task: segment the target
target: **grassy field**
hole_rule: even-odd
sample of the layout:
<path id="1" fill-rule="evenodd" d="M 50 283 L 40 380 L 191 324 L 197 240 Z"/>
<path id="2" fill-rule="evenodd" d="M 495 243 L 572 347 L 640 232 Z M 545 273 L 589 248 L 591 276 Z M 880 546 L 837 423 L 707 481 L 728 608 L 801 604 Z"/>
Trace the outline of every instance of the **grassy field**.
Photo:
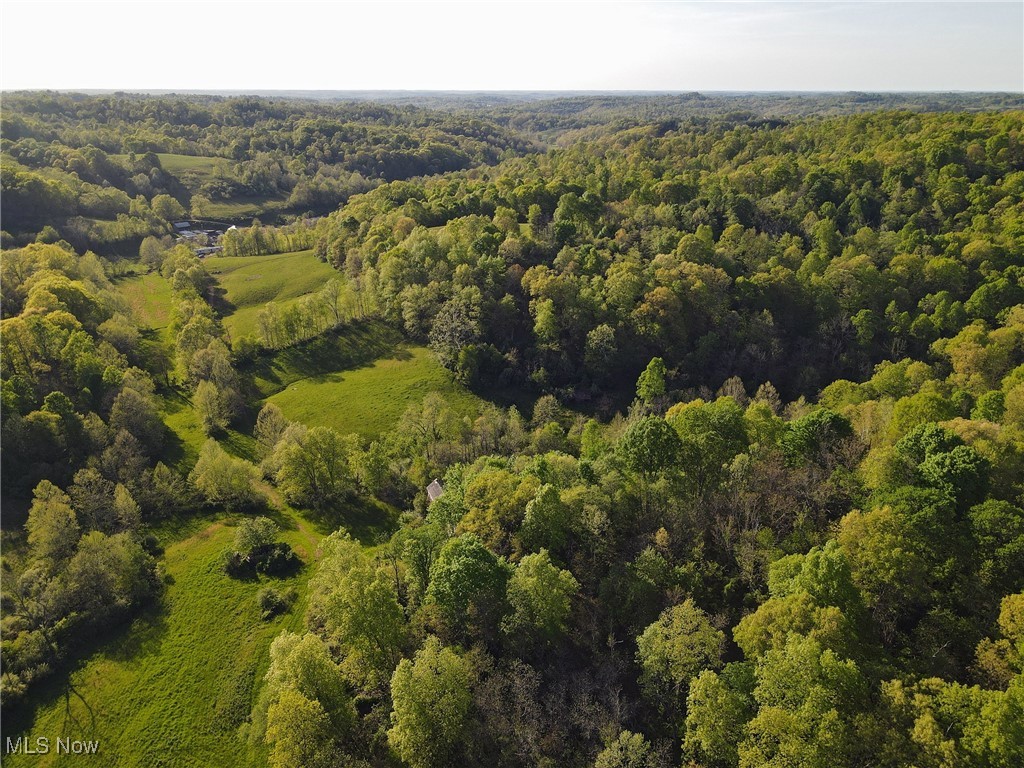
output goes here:
<path id="1" fill-rule="evenodd" d="M 74 761 L 84 765 L 195 768 L 210 766 L 227 768 L 266 764 L 262 747 L 252 749 L 235 734 L 251 708 L 267 666 L 270 641 L 283 630 L 302 631 L 307 581 L 314 569 L 320 532 L 288 508 L 276 515 L 282 530 L 281 538 L 292 545 L 306 564 L 297 576 L 283 580 L 235 580 L 222 573 L 217 560 L 231 545 L 235 531 L 230 518 L 210 522 L 188 537 L 167 546 L 164 562 L 169 583 L 160 603 L 80 665 L 65 684 L 63 674 L 41 687 L 32 709 L 18 714 L 32 722 L 31 734 L 98 740 L 100 745 L 96 756 L 77 756 Z M 294 586 L 302 597 L 290 612 L 269 622 L 261 621 L 255 595 L 270 582 L 283 587 Z M 4 766 L 48 766 L 69 763 L 53 751 L 46 756 L 5 755 Z"/>
<path id="2" fill-rule="evenodd" d="M 156 153 L 164 171 L 177 178 L 190 194 L 195 194 L 205 183 L 230 170 L 234 162 L 228 158 L 185 155 L 170 153 Z M 214 200 L 203 213 L 204 219 L 239 222 L 260 216 L 275 215 L 286 207 L 286 200 L 281 198 L 263 197 L 239 197 L 229 200 Z M 127 160 L 126 154 L 111 156 Z"/>
<path id="3" fill-rule="evenodd" d="M 293 301 L 320 289 L 329 279 L 341 277 L 336 270 L 315 258 L 311 250 L 292 253 L 253 257 L 215 257 L 205 260 L 205 266 L 217 279 L 220 287 L 224 292 L 225 307 L 229 313 L 224 316 L 224 324 L 234 339 L 257 334 L 256 316 L 266 303 L 275 302 L 283 308 Z"/>
<path id="4" fill-rule="evenodd" d="M 472 415 L 478 411 L 481 401 L 473 394 L 452 380 L 450 374 L 438 364 L 427 348 L 398 346 L 391 354 L 363 367 L 324 374 L 295 381 L 268 399 L 281 408 L 286 417 L 312 426 L 321 425 L 331 427 L 343 434 L 356 433 L 368 437 L 374 437 L 394 427 L 409 404 L 421 402 L 428 393 L 437 392 L 443 395 L 449 406 L 461 415 Z"/>
<path id="5" fill-rule="evenodd" d="M 180 179 L 186 175 L 193 175 L 201 181 L 205 181 L 214 178 L 219 169 L 228 169 L 233 162 L 227 158 L 215 157 L 206 157 L 166 153 L 156 153 L 164 170 Z M 112 156 L 122 160 L 127 159 L 127 155 L 122 154 Z"/>
<path id="6" fill-rule="evenodd" d="M 204 217 L 213 220 L 221 220 L 248 223 L 246 220 L 263 216 L 275 215 L 286 208 L 286 201 L 278 198 L 258 197 L 241 197 L 230 200 L 213 200 L 204 212 Z"/>
<path id="7" fill-rule="evenodd" d="M 159 401 L 161 416 L 169 431 L 160 458 L 169 466 L 184 475 L 188 474 L 194 466 L 203 444 L 207 439 L 190 399 L 181 390 L 171 389 L 160 396 Z M 219 443 L 230 453 L 244 459 L 257 462 L 255 439 L 250 435 L 229 427 L 225 432 L 216 435 Z"/>
<path id="8" fill-rule="evenodd" d="M 158 331 L 162 331 L 170 322 L 172 296 L 170 282 L 156 272 L 126 277 L 117 281 L 116 288 L 141 327 Z"/>

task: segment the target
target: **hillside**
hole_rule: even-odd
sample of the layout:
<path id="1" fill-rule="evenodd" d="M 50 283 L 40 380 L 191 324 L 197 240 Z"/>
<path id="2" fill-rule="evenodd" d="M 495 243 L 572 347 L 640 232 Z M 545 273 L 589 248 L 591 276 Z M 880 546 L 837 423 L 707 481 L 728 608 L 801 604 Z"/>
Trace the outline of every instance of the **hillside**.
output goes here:
<path id="1" fill-rule="evenodd" d="M 490 105 L 477 95 L 341 103 L 246 97 L 52 94 L 5 95 L 0 387 L 3 452 L 2 738 L 60 734 L 102 742 L 93 765 L 250 768 L 537 768 L 763 768 L 1005 768 L 1024 764 L 1024 161 L 1024 114 L 1015 95 L 733 94 L 506 96 Z M 253 212 L 270 199 L 276 218 L 226 230 L 216 256 L 170 234 L 175 219 L 220 205 Z M 57 765 L 59 756 L 6 755 L 5 766 Z"/>

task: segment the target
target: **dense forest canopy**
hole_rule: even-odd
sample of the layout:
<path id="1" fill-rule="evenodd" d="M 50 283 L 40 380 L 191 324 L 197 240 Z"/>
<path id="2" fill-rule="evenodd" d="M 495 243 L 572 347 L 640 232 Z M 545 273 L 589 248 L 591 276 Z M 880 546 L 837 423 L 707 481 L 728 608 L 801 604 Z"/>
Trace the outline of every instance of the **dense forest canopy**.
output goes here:
<path id="1" fill-rule="evenodd" d="M 544 100 L 447 95 L 385 103 L 212 96 L 6 94 L 3 119 L 2 390 L 4 529 L 3 704 L 21 734 L 46 707 L 43 679 L 59 680 L 101 640 L 129 636 L 185 599 L 168 576 L 189 554 L 164 550 L 209 521 L 194 546 L 230 527 L 230 549 L 196 566 L 218 595 L 246 582 L 260 588 L 252 619 L 279 629 L 215 704 L 208 728 L 236 744 L 240 766 L 807 766 L 1015 766 L 1024 762 L 1024 106 L 1016 95 L 578 95 Z M 375 432 L 338 430 L 315 401 L 294 414 L 278 396 L 294 381 L 341 388 L 340 411 L 379 411 L 396 390 L 385 375 L 378 395 L 343 389 L 387 357 L 393 379 L 427 347 L 442 390 L 417 382 L 395 422 Z M 268 219 L 236 214 L 213 259 L 173 236 L 178 219 L 199 219 L 245 202 Z M 323 535 L 309 551 L 291 548 L 314 524 Z"/>

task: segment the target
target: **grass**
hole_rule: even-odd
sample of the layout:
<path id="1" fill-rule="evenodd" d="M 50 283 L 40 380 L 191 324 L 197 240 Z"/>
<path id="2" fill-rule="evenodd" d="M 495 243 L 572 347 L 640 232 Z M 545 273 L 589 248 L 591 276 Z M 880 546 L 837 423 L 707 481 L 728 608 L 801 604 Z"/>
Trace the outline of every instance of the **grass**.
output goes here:
<path id="1" fill-rule="evenodd" d="M 170 321 L 172 297 L 170 282 L 156 272 L 135 275 L 116 281 L 117 290 L 141 327 L 160 331 L 167 327 Z"/>
<path id="2" fill-rule="evenodd" d="M 184 175 L 194 175 L 201 183 L 216 177 L 218 170 L 228 170 L 233 163 L 228 158 L 195 156 L 167 153 L 157 153 L 163 170 L 181 179 Z M 128 159 L 126 154 L 111 156 L 123 160 Z"/>
<path id="3" fill-rule="evenodd" d="M 163 170 L 177 178 L 190 193 L 194 194 L 206 183 L 223 174 L 227 176 L 234 161 L 227 158 L 184 155 L 171 153 L 157 153 Z M 286 200 L 278 198 L 248 196 L 235 198 L 225 201 L 212 201 L 202 217 L 212 220 L 240 221 L 268 214 L 275 214 L 286 207 Z M 127 155 L 113 155 L 121 159 L 127 159 Z"/>
<path id="4" fill-rule="evenodd" d="M 170 467 L 187 476 L 195 464 L 201 449 L 207 438 L 189 398 L 180 389 L 169 389 L 160 396 L 159 401 L 162 418 L 169 431 L 160 458 Z M 255 440 L 252 436 L 229 427 L 225 432 L 216 435 L 218 441 L 225 450 L 232 454 L 250 461 L 257 461 Z"/>
<path id="5" fill-rule="evenodd" d="M 440 393 L 452 409 L 461 415 L 471 415 L 478 412 L 481 400 L 452 380 L 449 373 L 438 364 L 427 348 L 398 346 L 388 357 L 377 360 L 368 366 L 324 374 L 294 381 L 268 399 L 280 407 L 286 417 L 313 426 L 329 426 L 343 434 L 355 433 L 372 438 L 393 428 L 409 405 L 420 402 L 431 392 Z"/>
<path id="6" fill-rule="evenodd" d="M 204 212 L 204 219 L 233 221 L 240 222 L 265 215 L 275 214 L 285 209 L 287 201 L 279 198 L 261 197 L 238 197 L 231 200 L 216 200 L 211 202 Z"/>
<path id="7" fill-rule="evenodd" d="M 267 755 L 261 746 L 252 748 L 235 734 L 250 710 L 267 666 L 270 641 L 283 630 L 302 631 L 308 581 L 313 571 L 319 533 L 287 507 L 276 515 L 282 527 L 281 538 L 292 545 L 306 564 L 295 578 L 237 581 L 224 575 L 219 566 L 220 554 L 231 547 L 235 530 L 230 519 L 220 519 L 166 548 L 164 564 L 169 583 L 160 602 L 130 625 L 118 638 L 104 645 L 67 677 L 59 675 L 41 687 L 29 706 L 19 713 L 17 721 L 31 722 L 31 734 L 99 740 L 99 753 L 93 757 L 76 757 L 83 764 L 109 766 L 240 767 L 265 764 Z M 268 582 L 297 589 L 301 597 L 290 612 L 268 622 L 261 622 L 256 595 Z M 5 767 L 61 765 L 61 757 L 53 751 L 46 756 L 5 755 Z"/>
<path id="8" fill-rule="evenodd" d="M 292 253 L 253 257 L 215 257 L 206 259 L 205 266 L 217 279 L 220 287 L 224 292 L 224 325 L 235 339 L 257 334 L 256 318 L 262 307 L 271 302 L 279 304 L 282 309 L 302 297 L 318 290 L 330 279 L 341 277 L 336 270 L 315 258 L 311 249 Z"/>

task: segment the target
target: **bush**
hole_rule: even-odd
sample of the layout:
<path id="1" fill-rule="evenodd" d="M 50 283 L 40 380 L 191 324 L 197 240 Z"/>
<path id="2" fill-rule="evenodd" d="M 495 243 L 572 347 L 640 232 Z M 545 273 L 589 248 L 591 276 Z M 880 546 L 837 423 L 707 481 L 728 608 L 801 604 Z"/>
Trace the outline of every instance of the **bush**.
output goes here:
<path id="1" fill-rule="evenodd" d="M 262 620 L 267 621 L 280 614 L 287 612 L 297 598 L 297 593 L 294 589 L 282 590 L 266 587 L 260 591 L 257 598 Z"/>
<path id="2" fill-rule="evenodd" d="M 301 561 L 288 544 L 282 542 L 278 542 L 253 551 L 248 558 L 253 564 L 257 572 L 272 576 L 282 577 L 294 574 L 301 565 Z"/>

